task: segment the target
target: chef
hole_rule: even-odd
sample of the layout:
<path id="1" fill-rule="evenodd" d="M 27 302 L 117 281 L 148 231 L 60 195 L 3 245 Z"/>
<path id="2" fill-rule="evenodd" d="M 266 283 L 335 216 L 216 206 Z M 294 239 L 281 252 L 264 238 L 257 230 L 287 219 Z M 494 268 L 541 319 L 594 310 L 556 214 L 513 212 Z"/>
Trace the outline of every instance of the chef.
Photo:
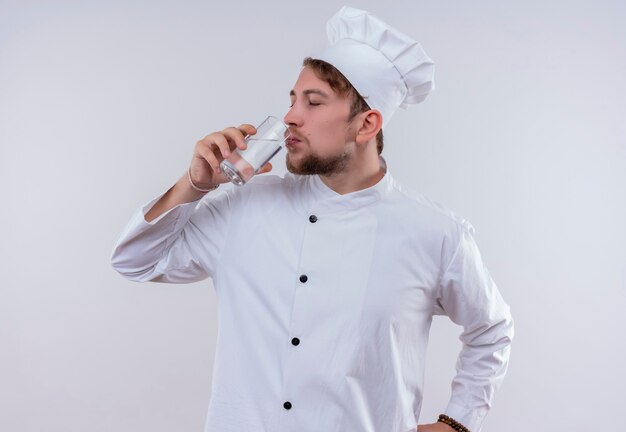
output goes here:
<path id="1" fill-rule="evenodd" d="M 507 369 L 513 330 L 512 316 L 481 258 L 471 223 L 443 206 L 397 183 L 382 157 L 383 131 L 395 111 L 423 101 L 434 86 L 434 65 L 419 43 L 365 11 L 343 6 L 328 22 L 329 46 L 313 58 L 307 57 L 290 94 L 291 106 L 284 119 L 291 133 L 286 156 L 288 172 L 284 177 L 267 174 L 272 168 L 270 163 L 244 187 L 218 188 L 228 181 L 218 163 L 237 148 L 245 148 L 244 135 L 256 133 L 253 126 L 245 124 L 209 134 L 196 144 L 189 169 L 170 189 L 141 206 L 124 229 L 110 256 L 115 271 L 136 282 L 189 283 L 212 278 L 218 303 L 218 332 L 210 402 L 206 422 L 206 432 L 266 431 L 271 432 L 396 432 L 479 431 Z M 432 318 L 444 314 L 463 328 L 460 338 L 462 343 L 449 401 L 438 418 L 418 426 L 423 397 L 426 352 Z"/>

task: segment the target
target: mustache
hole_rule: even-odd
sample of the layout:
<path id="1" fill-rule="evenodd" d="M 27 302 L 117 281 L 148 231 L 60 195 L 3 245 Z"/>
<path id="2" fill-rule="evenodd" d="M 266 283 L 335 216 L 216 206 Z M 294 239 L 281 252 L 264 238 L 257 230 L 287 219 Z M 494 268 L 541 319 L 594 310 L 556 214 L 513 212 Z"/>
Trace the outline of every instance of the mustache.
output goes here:
<path id="1" fill-rule="evenodd" d="M 305 141 L 303 137 L 293 131 L 294 130 L 289 129 L 288 132 L 290 138 L 294 138 L 299 140 L 300 141 Z"/>

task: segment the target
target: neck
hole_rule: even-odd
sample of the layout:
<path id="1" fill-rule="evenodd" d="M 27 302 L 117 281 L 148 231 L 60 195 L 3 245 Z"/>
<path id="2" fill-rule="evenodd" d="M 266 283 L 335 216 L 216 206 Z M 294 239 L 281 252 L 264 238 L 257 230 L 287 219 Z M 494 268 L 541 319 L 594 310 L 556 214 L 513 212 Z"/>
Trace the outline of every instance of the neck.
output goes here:
<path id="1" fill-rule="evenodd" d="M 384 159 L 376 154 L 376 157 L 369 157 L 360 161 L 355 159 L 340 173 L 328 176 L 320 176 L 320 178 L 329 188 L 342 195 L 368 188 L 378 183 L 384 176 L 386 172 L 386 165 Z"/>

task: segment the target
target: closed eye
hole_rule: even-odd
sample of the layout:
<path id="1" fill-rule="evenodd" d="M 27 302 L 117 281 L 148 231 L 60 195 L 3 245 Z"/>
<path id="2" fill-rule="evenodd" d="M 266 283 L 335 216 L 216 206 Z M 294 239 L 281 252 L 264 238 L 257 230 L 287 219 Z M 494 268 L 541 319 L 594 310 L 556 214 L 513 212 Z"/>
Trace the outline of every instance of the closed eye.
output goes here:
<path id="1" fill-rule="evenodd" d="M 320 103 L 319 103 L 309 102 L 309 105 L 314 106 L 318 106 L 322 104 Z M 293 107 L 293 103 L 289 105 L 289 108 Z"/>

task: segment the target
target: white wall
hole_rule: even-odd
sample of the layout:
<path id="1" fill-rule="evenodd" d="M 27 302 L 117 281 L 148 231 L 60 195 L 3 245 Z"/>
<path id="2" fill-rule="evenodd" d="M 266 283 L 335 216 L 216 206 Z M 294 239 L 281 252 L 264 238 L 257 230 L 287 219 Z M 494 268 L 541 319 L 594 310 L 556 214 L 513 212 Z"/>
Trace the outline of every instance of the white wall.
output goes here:
<path id="1" fill-rule="evenodd" d="M 210 281 L 188 285 L 138 284 L 124 280 L 110 267 L 109 254 L 125 223 L 139 206 L 166 189 L 186 171 L 196 141 L 212 131 L 285 113 L 302 58 L 325 46 L 325 21 L 344 3 L 336 1 L 293 2 L 253 2 L 109 1 L 93 2 L 0 0 L 0 427 L 4 431 L 123 432 L 202 431 L 209 397 L 216 328 L 216 302 Z M 422 1 L 388 2 L 355 0 L 350 5 L 369 10 L 419 40 L 437 65 L 435 93 L 414 109 L 397 113 L 387 129 L 385 155 L 396 179 L 453 209 L 473 223 L 482 255 L 517 321 L 509 373 L 482 430 L 516 432 L 531 430 L 617 430 L 612 414 L 620 414 L 626 380 L 623 373 L 626 296 L 626 230 L 625 31 L 626 5 L 621 1 Z M 461 330 L 441 317 L 433 328 L 422 421 L 433 421 L 447 402 Z M 279 155 L 274 172 L 286 172 Z"/>

